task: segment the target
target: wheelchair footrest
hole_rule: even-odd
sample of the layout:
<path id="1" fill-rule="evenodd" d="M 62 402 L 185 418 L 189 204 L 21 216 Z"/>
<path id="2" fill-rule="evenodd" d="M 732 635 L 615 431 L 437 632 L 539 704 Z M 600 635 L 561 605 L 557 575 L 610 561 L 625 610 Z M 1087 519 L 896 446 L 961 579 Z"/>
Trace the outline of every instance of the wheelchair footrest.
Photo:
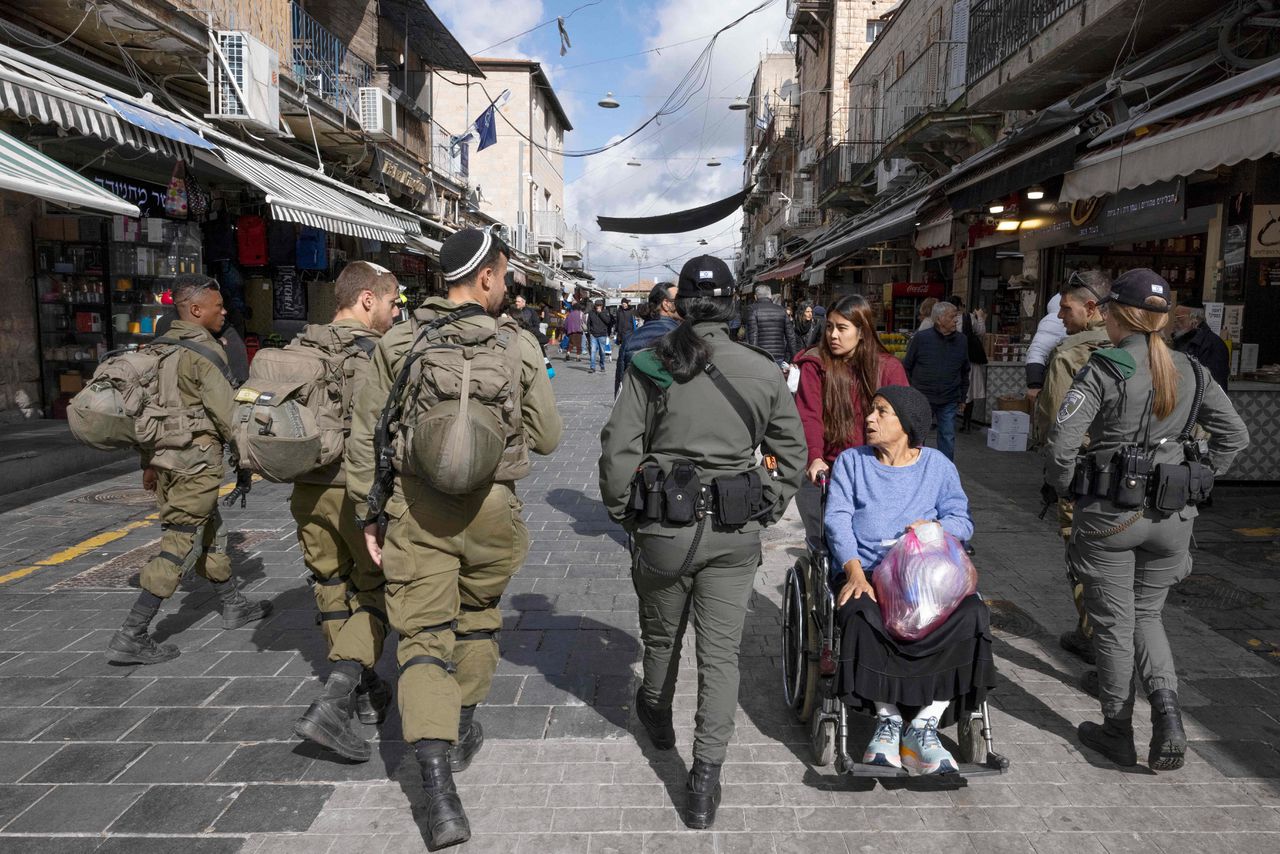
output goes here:
<path id="1" fill-rule="evenodd" d="M 913 777 L 904 769 L 861 763 L 851 763 L 846 767 L 845 774 L 852 777 L 882 779 L 909 778 L 920 781 L 935 780 L 941 785 L 966 779 L 1001 775 L 1007 771 L 1008 761 L 1001 756 L 997 755 L 984 764 L 961 763 L 957 772 Z"/>

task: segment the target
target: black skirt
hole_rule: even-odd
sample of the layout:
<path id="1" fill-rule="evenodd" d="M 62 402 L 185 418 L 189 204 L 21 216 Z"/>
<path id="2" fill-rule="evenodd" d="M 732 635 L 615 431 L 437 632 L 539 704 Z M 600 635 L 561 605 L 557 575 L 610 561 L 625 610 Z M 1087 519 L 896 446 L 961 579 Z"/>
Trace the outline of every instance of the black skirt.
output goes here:
<path id="1" fill-rule="evenodd" d="M 906 712 L 939 700 L 956 700 L 959 709 L 977 710 L 996 681 L 988 607 L 976 596 L 968 597 L 943 624 L 923 639 L 911 642 L 894 640 L 885 630 L 879 605 L 865 595 L 848 601 L 836 615 L 843 630 L 836 693 L 843 702 L 859 710 L 874 711 L 875 702 L 895 703 Z"/>

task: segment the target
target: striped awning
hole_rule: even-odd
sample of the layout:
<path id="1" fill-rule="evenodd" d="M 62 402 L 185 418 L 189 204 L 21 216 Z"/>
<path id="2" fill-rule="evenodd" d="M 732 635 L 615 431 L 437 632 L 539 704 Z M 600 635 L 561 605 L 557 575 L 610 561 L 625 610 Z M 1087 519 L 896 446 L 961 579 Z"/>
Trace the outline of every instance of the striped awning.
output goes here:
<path id="1" fill-rule="evenodd" d="M 219 152 L 220 159 L 230 171 L 263 192 L 274 216 L 282 220 L 318 228 L 333 233 L 397 244 L 406 244 L 408 235 L 420 234 L 420 225 L 406 210 L 400 216 L 367 194 L 360 193 L 363 198 L 337 188 L 319 177 L 311 178 L 260 159 L 250 157 L 224 146 Z"/>
<path id="2" fill-rule="evenodd" d="M 134 217 L 140 216 L 138 207 L 105 190 L 39 151 L 0 130 L 0 188 L 37 197 L 62 205 L 107 214 L 121 214 Z"/>
<path id="3" fill-rule="evenodd" d="M 124 119 L 98 94 L 73 89 L 48 75 L 43 80 L 35 75 L 42 73 L 32 69 L 29 73 L 15 67 L 6 59 L 4 65 L 0 65 L 0 109 L 30 121 L 53 125 L 67 130 L 129 147 L 140 151 L 192 162 L 193 156 L 191 146 L 137 126 Z"/>

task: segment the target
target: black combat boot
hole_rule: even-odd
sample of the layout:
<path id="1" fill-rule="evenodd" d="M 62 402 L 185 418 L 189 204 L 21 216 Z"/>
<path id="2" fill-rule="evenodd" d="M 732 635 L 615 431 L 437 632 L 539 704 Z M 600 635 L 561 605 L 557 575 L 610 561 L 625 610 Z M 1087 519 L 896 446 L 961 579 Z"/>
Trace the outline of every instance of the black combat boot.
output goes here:
<path id="1" fill-rule="evenodd" d="M 1137 758 L 1132 721 L 1105 717 L 1102 725 L 1087 721 L 1080 724 L 1078 728 L 1078 735 L 1085 745 L 1101 753 L 1116 764 L 1125 767 L 1137 765 Z"/>
<path id="2" fill-rule="evenodd" d="M 320 745 L 353 762 L 367 762 L 371 756 L 370 744 L 351 729 L 351 721 L 356 691 L 360 678 L 360 666 L 358 662 L 341 661 L 336 664 L 326 683 L 321 697 L 314 701 L 294 724 L 293 731 L 297 736 Z"/>
<path id="3" fill-rule="evenodd" d="M 476 705 L 461 707 L 458 742 L 449 749 L 449 762 L 452 772 L 459 773 L 467 769 L 475 755 L 484 743 L 484 736 L 483 729 L 480 723 L 474 720 Z"/>
<path id="4" fill-rule="evenodd" d="M 1168 689 L 1158 689 L 1150 694 L 1149 698 L 1151 706 L 1153 733 L 1148 756 L 1148 764 L 1151 769 L 1157 771 L 1168 771 L 1180 769 L 1184 765 L 1187 742 L 1176 691 Z"/>
<path id="5" fill-rule="evenodd" d="M 261 600 L 256 601 L 246 598 L 232 579 L 226 582 L 215 583 L 214 587 L 220 597 L 221 605 L 222 628 L 228 630 L 235 629 L 268 616 L 272 610 L 272 603 Z"/>
<path id="6" fill-rule="evenodd" d="M 114 664 L 156 664 L 171 660 L 180 655 L 180 650 L 175 645 L 157 643 L 148 632 L 149 624 L 158 612 L 162 599 L 144 590 L 132 608 L 121 627 L 113 636 L 109 643 L 108 662 Z"/>
<path id="7" fill-rule="evenodd" d="M 1090 665 L 1096 664 L 1096 656 L 1091 639 L 1078 627 L 1059 636 L 1059 644 L 1061 648 L 1077 656 Z"/>
<path id="8" fill-rule="evenodd" d="M 450 742 L 434 739 L 425 739 L 415 743 L 415 751 L 419 762 L 426 797 L 425 810 L 425 825 L 428 849 L 433 851 L 468 841 L 470 837 L 470 828 L 453 780 L 449 757 Z"/>
<path id="9" fill-rule="evenodd" d="M 364 724 L 375 725 L 383 723 L 392 697 L 392 689 L 390 684 L 384 681 L 371 669 L 365 668 L 362 672 L 360 683 L 357 689 L 355 700 L 356 717 Z"/>
<path id="10" fill-rule="evenodd" d="M 720 771 L 721 765 L 708 763 L 695 758 L 689 774 L 686 790 L 687 798 L 685 825 L 693 829 L 706 829 L 712 826 L 721 797 Z"/>
<path id="11" fill-rule="evenodd" d="M 635 704 L 638 718 L 644 727 L 654 747 L 660 750 L 669 750 L 675 748 L 675 737 L 671 710 L 657 710 L 648 705 L 643 696 L 643 688 L 639 688 L 636 693 Z"/>

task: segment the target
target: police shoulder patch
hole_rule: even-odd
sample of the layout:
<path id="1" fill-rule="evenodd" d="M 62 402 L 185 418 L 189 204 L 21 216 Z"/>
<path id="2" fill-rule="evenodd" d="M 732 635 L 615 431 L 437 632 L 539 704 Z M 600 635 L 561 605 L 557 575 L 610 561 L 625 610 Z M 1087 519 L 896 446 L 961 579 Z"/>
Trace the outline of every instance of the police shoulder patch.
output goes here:
<path id="1" fill-rule="evenodd" d="M 1062 424 L 1071 418 L 1081 407 L 1086 399 L 1084 393 L 1077 389 L 1072 388 L 1066 394 L 1060 406 L 1056 417 L 1057 423 Z"/>

